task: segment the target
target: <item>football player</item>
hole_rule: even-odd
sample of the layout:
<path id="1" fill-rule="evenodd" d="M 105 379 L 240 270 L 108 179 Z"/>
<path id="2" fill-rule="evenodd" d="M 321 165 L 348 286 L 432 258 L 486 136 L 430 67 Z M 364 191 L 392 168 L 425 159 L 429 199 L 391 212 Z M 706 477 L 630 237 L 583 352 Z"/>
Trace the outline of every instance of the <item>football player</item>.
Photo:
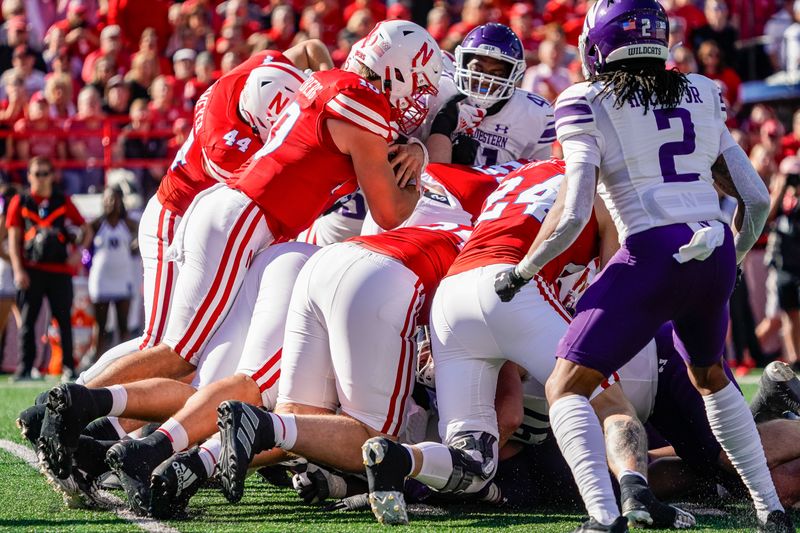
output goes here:
<path id="1" fill-rule="evenodd" d="M 575 531 L 627 531 L 627 521 L 616 504 L 606 464 L 602 430 L 587 398 L 594 389 L 645 346 L 663 323 L 672 320 L 679 342 L 678 347 L 703 398 L 713 433 L 739 472 L 755 503 L 759 531 L 795 531 L 775 491 L 753 419 L 742 396 L 723 371 L 721 356 L 728 320 L 728 302 L 736 278 L 736 267 L 761 233 L 770 203 L 766 188 L 725 126 L 725 109 L 717 86 L 706 77 L 666 70 L 668 23 L 663 7 L 655 0 L 600 0 L 589 9 L 580 41 L 581 59 L 588 81 L 575 85 L 560 95 L 556 105 L 556 129 L 567 163 L 567 202 L 559 221 L 538 236 L 529 255 L 513 268 L 499 274 L 495 291 L 508 301 L 523 284 L 572 243 L 591 216 L 595 193 L 598 189 L 618 228 L 623 246 L 579 301 L 574 319 L 559 346 L 556 367 L 546 386 L 553 432 L 574 475 L 590 518 Z M 722 156 L 740 200 L 735 240 L 721 213 L 710 168 Z"/>
<path id="2" fill-rule="evenodd" d="M 417 105 L 419 95 L 436 91 L 442 64 L 438 46 L 424 29 L 407 21 L 392 21 L 378 24 L 356 53 L 357 61 L 349 64 L 349 70 L 333 70 L 315 73 L 299 88 L 297 99 L 285 107 L 270 132 L 269 141 L 225 183 L 214 186 L 200 194 L 185 215 L 169 251 L 182 265 L 175 283 L 175 295 L 161 344 L 131 357 L 120 358 L 105 371 L 120 383 L 146 375 L 174 376 L 192 373 L 206 343 L 227 314 L 255 254 L 275 242 L 292 239 L 337 199 L 361 186 L 377 221 L 388 228 L 398 224 L 412 211 L 419 195 L 411 172 L 396 177 L 388 160 L 388 144 L 395 135 L 389 123 L 394 119 L 402 131 L 407 111 Z M 85 418 L 82 405 L 72 399 L 67 388 L 57 388 L 51 391 L 39 447 L 54 471 L 66 477 L 78 433 L 72 425 Z M 124 397 L 117 397 L 111 412 L 94 412 L 95 416 L 113 415 L 126 407 Z"/>
<path id="3" fill-rule="evenodd" d="M 432 122 L 430 134 L 426 141 L 431 161 L 481 165 L 493 165 L 516 159 L 546 159 L 550 157 L 552 143 L 556 140 L 552 109 L 547 99 L 516 87 L 525 71 L 524 52 L 519 39 L 510 28 L 498 23 L 489 23 L 477 27 L 468 34 L 456 49 L 454 81 L 459 94 L 447 102 Z"/>

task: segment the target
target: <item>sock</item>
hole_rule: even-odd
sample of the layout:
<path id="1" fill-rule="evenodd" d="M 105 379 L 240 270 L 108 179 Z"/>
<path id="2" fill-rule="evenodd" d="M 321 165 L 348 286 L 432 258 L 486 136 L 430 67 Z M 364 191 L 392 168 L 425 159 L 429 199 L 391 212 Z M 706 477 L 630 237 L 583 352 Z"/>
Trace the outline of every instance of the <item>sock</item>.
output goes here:
<path id="1" fill-rule="evenodd" d="M 114 416 L 119 416 L 123 414 L 127 404 L 127 390 L 121 385 L 114 385 L 104 388 L 111 394 L 112 404 L 107 415 Z"/>
<path id="2" fill-rule="evenodd" d="M 415 446 L 422 452 L 423 458 L 419 473 L 413 477 L 419 481 L 432 488 L 439 490 L 445 487 L 453 472 L 453 465 L 451 453 L 447 446 L 443 444 L 432 442 L 424 442 Z M 412 461 L 412 471 L 416 468 L 414 464 L 414 456 L 409 445 L 403 445 L 408 451 Z"/>
<path id="3" fill-rule="evenodd" d="M 765 520 L 767 515 L 774 510 L 783 510 L 772 481 L 759 435 L 749 409 L 742 395 L 733 383 L 729 383 L 726 387 L 715 393 L 703 397 L 710 426 L 713 433 L 748 489 L 760 519 Z"/>
<path id="4" fill-rule="evenodd" d="M 634 470 L 625 469 L 620 472 L 618 476 L 618 480 L 621 481 L 624 476 L 631 475 L 636 476 L 640 478 L 645 481 L 646 484 L 647 482 L 647 477 L 643 474 L 639 472 Z"/>
<path id="5" fill-rule="evenodd" d="M 185 429 L 178 421 L 173 418 L 170 418 L 160 426 L 157 430 L 167 435 L 170 439 L 173 448 L 173 452 L 177 453 L 186 449 L 189 445 L 188 436 Z"/>
<path id="6" fill-rule="evenodd" d="M 127 433 L 121 425 L 118 417 L 114 416 L 109 416 L 111 417 L 107 417 L 108 423 L 116 430 L 119 440 L 125 437 Z"/>
<path id="7" fill-rule="evenodd" d="M 589 515 L 602 524 L 610 526 L 620 515 L 608 471 L 604 438 L 600 423 L 587 398 L 579 395 L 571 395 L 562 398 L 553 403 L 550 408 L 550 422 L 559 447 L 572 472 Z"/>
<path id="8" fill-rule="evenodd" d="M 295 415 L 288 415 L 284 414 L 278 415 L 274 413 L 269 413 L 269 416 L 272 418 L 275 436 L 275 446 L 289 451 L 296 444 L 297 436 L 297 429 Z"/>
<path id="9" fill-rule="evenodd" d="M 139 440 L 143 441 L 154 448 L 158 454 L 159 458 L 159 462 L 166 460 L 174 454 L 171 436 L 166 433 L 161 431 L 157 431 Z"/>
<path id="10" fill-rule="evenodd" d="M 207 473 L 208 477 L 212 476 L 215 470 L 221 454 L 221 442 L 218 437 L 213 437 L 199 446 L 199 454 Z"/>
<path id="11" fill-rule="evenodd" d="M 117 417 L 102 417 L 89 424 L 81 433 L 97 440 L 107 440 L 116 441 L 121 439 L 125 436 L 125 432 L 122 428 Z"/>

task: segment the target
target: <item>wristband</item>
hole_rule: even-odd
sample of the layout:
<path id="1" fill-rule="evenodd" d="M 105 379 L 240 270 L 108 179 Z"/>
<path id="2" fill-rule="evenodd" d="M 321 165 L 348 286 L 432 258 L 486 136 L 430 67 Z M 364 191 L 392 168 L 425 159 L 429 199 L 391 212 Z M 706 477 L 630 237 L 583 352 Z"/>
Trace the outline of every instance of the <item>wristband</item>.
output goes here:
<path id="1" fill-rule="evenodd" d="M 540 271 L 540 267 L 533 264 L 526 255 L 514 268 L 514 272 L 521 278 L 527 281 L 529 280 Z"/>

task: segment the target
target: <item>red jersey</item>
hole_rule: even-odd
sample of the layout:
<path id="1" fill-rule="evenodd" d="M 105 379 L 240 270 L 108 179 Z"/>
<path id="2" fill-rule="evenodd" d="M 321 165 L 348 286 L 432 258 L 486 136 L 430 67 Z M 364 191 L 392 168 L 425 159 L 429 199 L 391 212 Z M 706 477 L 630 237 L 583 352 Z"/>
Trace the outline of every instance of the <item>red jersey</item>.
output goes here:
<path id="1" fill-rule="evenodd" d="M 393 139 L 393 131 L 389 125 L 390 109 L 388 99 L 375 87 L 357 74 L 334 69 L 315 73 L 300 87 L 297 99 L 278 118 L 270 133 L 270 139 L 245 167 L 239 170 L 230 182 L 231 186 L 249 196 L 262 210 L 272 234 L 276 240 L 286 240 L 294 238 L 340 198 L 357 190 L 357 180 L 351 157 L 339 151 L 324 124 L 329 119 L 343 120 L 382 137 L 388 142 Z"/>
<path id="2" fill-rule="evenodd" d="M 547 213 L 552 207 L 564 178 L 565 164 L 560 160 L 552 159 L 528 164 L 504 178 L 495 192 L 488 197 L 471 237 L 449 270 L 448 275 L 453 275 L 479 267 L 496 264 L 516 264 L 525 256 L 536 236 Z M 599 234 L 597 220 L 594 215 L 572 245 L 563 253 L 544 267 L 538 275 L 552 285 L 568 265 L 588 265 L 599 252 Z"/>
<path id="3" fill-rule="evenodd" d="M 260 137 L 254 133 L 249 123 L 243 121 L 238 112 L 239 96 L 250 73 L 256 67 L 272 62 L 292 64 L 280 52 L 265 51 L 256 54 L 221 78 L 202 95 L 196 105 L 192 130 L 161 182 L 157 193 L 159 201 L 166 207 L 181 216 L 197 194 L 219 182 L 225 182 L 240 167 L 255 154 L 262 145 Z"/>
<path id="4" fill-rule="evenodd" d="M 418 276 L 423 287 L 422 292 L 425 296 L 425 301 L 419 315 L 420 323 L 427 323 L 428 313 L 432 296 L 441 280 L 445 275 L 469 236 L 473 228 L 466 226 L 446 223 L 426 226 L 419 226 L 400 228 L 375 235 L 352 237 L 344 242 L 354 242 L 365 248 L 397 260 Z"/>
<path id="5" fill-rule="evenodd" d="M 472 167 L 452 164 L 432 163 L 427 166 L 425 171 L 428 175 L 445 188 L 447 192 L 459 202 L 463 210 L 470 214 L 473 221 L 480 215 L 482 206 L 487 197 L 496 189 L 501 178 L 519 167 L 527 161 L 520 160 L 492 166 Z M 439 191 L 425 189 L 423 195 L 439 194 Z"/>

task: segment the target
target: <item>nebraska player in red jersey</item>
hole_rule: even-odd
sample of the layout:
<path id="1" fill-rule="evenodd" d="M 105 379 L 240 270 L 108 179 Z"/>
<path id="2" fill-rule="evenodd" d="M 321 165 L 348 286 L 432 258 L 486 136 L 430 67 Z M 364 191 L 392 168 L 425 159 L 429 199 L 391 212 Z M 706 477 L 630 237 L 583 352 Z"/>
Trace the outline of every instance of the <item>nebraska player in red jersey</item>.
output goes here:
<path id="1" fill-rule="evenodd" d="M 546 214 L 553 206 L 564 178 L 564 163 L 555 159 L 527 164 L 504 178 L 497 189 L 487 198 L 472 235 L 441 283 L 432 303 L 431 318 L 431 350 L 435 365 L 435 378 L 440 421 L 439 430 L 445 444 L 431 442 L 405 447 L 383 438 L 370 439 L 363 446 L 363 457 L 367 470 L 373 512 L 382 523 L 406 523 L 407 517 L 402 492 L 402 480 L 409 475 L 439 491 L 474 493 L 483 490 L 494 475 L 498 458 L 499 435 L 495 399 L 500 370 L 506 361 L 512 361 L 527 371 L 532 381 L 543 385 L 553 367 L 556 346 L 568 324 L 569 316 L 555 296 L 555 281 L 566 264 L 586 265 L 597 255 L 600 227 L 614 229 L 606 212 L 589 223 L 573 247 L 562 256 L 559 266 L 545 272 L 521 294 L 519 305 L 501 303 L 493 288 L 494 275 L 523 256 L 541 227 Z"/>
<path id="2" fill-rule="evenodd" d="M 327 70 L 333 65 L 326 47 L 319 40 L 308 40 L 283 52 L 265 51 L 255 54 L 206 90 L 196 105 L 192 130 L 161 182 L 156 195 L 149 200 L 141 219 L 138 238 L 144 269 L 145 328 L 142 336 L 122 344 L 103 355 L 95 366 L 81 376 L 79 383 L 102 385 L 114 382 L 114 376 L 107 376 L 101 381 L 93 381 L 108 365 L 121 356 L 158 345 L 163 337 L 177 274 L 177 263 L 166 261 L 167 252 L 179 223 L 190 204 L 198 194 L 217 183 L 224 182 L 262 146 L 276 117 L 291 103 L 305 78 L 304 69 Z"/>
<path id="3" fill-rule="evenodd" d="M 427 322 L 427 303 L 471 231 L 471 227 L 443 224 L 399 229 L 372 236 L 357 237 L 322 249 L 308 261 L 298 277 L 290 305 L 284 341 L 276 416 L 268 414 L 242 402 L 225 402 L 219 408 L 222 446 L 220 469 L 225 494 L 232 502 L 240 499 L 248 464 L 257 453 L 278 446 L 284 451 L 293 451 L 309 460 L 352 472 L 364 471 L 359 451 L 365 439 L 379 434 L 395 439 L 400 432 L 413 383 L 416 356 L 413 337 L 418 324 Z M 246 423 L 254 428 L 247 439 L 237 438 Z M 272 460 L 282 459 L 276 451 Z M 342 416 L 331 416 L 341 409 Z"/>

